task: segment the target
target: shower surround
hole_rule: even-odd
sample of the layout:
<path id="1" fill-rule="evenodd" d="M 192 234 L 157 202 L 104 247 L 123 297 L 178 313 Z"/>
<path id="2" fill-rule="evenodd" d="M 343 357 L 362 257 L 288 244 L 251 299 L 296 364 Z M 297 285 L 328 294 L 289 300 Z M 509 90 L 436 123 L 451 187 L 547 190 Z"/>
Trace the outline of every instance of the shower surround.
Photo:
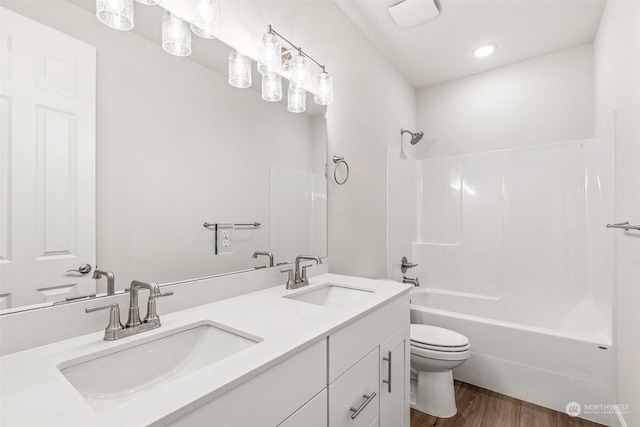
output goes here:
<path id="1" fill-rule="evenodd" d="M 604 227 L 612 219 L 612 137 L 456 156 L 419 160 L 400 157 L 396 149 L 388 149 L 388 277 L 401 280 L 400 259 L 404 256 L 420 266 L 406 271 L 405 276 L 419 278 L 421 286 L 412 299 L 411 323 L 428 323 L 453 329 L 470 337 L 472 359 L 454 372 L 455 378 L 561 411 L 573 400 L 583 404 L 614 403 L 615 354 L 613 344 L 613 266 L 612 233 Z M 582 414 L 587 417 L 608 424 L 611 418 L 606 414 Z"/>

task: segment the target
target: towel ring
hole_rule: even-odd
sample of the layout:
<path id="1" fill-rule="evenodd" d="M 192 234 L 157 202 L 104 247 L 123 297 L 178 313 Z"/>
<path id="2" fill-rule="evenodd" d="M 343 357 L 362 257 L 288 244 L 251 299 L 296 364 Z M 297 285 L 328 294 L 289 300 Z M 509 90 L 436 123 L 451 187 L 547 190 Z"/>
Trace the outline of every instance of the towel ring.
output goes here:
<path id="1" fill-rule="evenodd" d="M 342 185 L 346 183 L 349 177 L 349 166 L 342 156 L 333 156 L 333 161 L 335 165 L 334 174 L 334 179 L 338 185 Z M 345 180 L 340 181 L 337 176 L 337 171 L 340 164 L 344 164 L 346 168 L 346 175 L 344 179 Z"/>

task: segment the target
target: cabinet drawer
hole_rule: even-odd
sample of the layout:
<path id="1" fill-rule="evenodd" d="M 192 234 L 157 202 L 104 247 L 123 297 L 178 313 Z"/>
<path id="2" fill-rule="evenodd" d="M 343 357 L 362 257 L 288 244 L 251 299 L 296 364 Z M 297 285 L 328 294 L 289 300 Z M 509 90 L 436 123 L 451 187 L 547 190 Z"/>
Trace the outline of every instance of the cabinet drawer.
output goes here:
<path id="1" fill-rule="evenodd" d="M 379 391 L 378 387 L 379 373 L 379 365 L 378 361 L 379 351 L 377 347 L 329 386 L 329 427 L 368 427 L 377 423 L 379 409 Z"/>
<path id="2" fill-rule="evenodd" d="M 410 308 L 409 293 L 405 293 L 333 334 L 329 338 L 329 383 L 331 383 L 354 364 L 405 324 L 409 322 Z"/>

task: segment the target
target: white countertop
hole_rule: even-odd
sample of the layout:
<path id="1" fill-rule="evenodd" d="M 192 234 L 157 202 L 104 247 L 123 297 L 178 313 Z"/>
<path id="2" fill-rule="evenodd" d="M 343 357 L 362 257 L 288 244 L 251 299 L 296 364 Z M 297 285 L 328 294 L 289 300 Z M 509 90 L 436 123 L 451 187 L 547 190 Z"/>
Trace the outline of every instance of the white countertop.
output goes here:
<path id="1" fill-rule="evenodd" d="M 115 341 L 103 341 L 104 333 L 99 332 L 0 357 L 0 423 L 3 427 L 24 426 L 141 426 L 176 418 L 205 403 L 324 338 L 390 300 L 410 290 L 410 286 L 391 281 L 367 279 L 331 274 L 324 274 L 310 279 L 310 286 L 288 292 L 283 285 L 162 316 L 162 303 L 157 304 L 162 323 L 160 328 Z M 263 341 L 242 351 L 168 383 L 151 386 L 147 391 L 109 409 L 95 410 L 58 369 L 58 365 L 70 360 L 102 352 L 107 349 L 158 335 L 165 335 L 172 330 L 200 321 L 211 321 L 260 337 Z M 285 295 L 301 292 L 326 283 L 341 284 L 375 290 L 371 294 L 346 306 L 326 307 L 281 297 Z M 145 298 L 140 298 L 141 315 L 146 312 Z M 109 313 L 105 311 L 104 318 L 106 327 Z M 127 307 L 120 307 L 124 318 Z"/>

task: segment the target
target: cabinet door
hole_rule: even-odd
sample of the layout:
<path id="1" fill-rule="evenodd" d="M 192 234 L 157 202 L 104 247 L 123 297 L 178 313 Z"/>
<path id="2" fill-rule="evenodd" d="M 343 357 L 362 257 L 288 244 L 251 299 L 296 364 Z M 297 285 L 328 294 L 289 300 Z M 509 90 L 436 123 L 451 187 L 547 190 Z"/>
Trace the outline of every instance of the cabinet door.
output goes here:
<path id="1" fill-rule="evenodd" d="M 325 389 L 310 401 L 280 424 L 277 427 L 298 427 L 302 426 L 307 427 L 327 427 L 327 390 Z"/>
<path id="2" fill-rule="evenodd" d="M 380 427 L 409 427 L 410 418 L 409 393 L 409 381 L 410 351 L 409 346 L 410 326 L 408 323 L 380 345 Z"/>
<path id="3" fill-rule="evenodd" d="M 378 346 L 348 370 L 329 386 L 329 427 L 363 427 L 376 426 L 379 412 L 379 350 Z"/>

